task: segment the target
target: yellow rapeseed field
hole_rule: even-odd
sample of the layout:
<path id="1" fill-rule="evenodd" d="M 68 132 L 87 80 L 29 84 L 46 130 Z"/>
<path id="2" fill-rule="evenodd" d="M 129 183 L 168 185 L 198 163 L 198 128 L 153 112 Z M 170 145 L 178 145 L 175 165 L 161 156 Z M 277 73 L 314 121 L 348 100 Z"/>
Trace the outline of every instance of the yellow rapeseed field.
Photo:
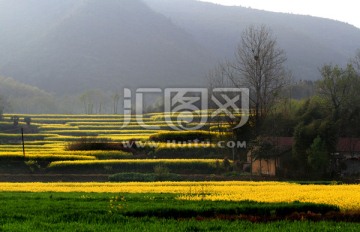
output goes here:
<path id="1" fill-rule="evenodd" d="M 137 182 L 123 183 L 0 183 L 0 191 L 42 192 L 100 192 L 123 193 L 173 193 L 178 194 L 177 199 L 186 200 L 222 200 L 233 201 L 250 200 L 262 202 L 291 202 L 295 201 L 331 204 L 339 206 L 342 211 L 360 211 L 360 185 L 301 185 L 292 183 L 278 182 L 247 182 L 231 181 L 229 182 L 161 182 L 141 183 Z"/>

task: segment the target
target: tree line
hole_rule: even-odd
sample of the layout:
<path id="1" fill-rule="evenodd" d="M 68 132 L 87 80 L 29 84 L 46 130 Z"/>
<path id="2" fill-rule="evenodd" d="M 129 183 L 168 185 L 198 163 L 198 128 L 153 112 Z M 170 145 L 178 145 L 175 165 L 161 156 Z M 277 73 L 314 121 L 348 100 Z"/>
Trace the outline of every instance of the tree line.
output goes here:
<path id="1" fill-rule="evenodd" d="M 337 142 L 343 137 L 355 138 L 360 136 L 360 50 L 353 53 L 357 54 L 343 68 L 336 64 L 326 64 L 318 69 L 321 77 L 318 81 L 312 82 L 303 81 L 296 83 L 292 80 L 291 72 L 285 69 L 286 54 L 278 45 L 274 35 L 269 27 L 262 25 L 260 26 L 251 26 L 244 30 L 233 59 L 222 62 L 209 73 L 209 82 L 211 87 L 244 87 L 250 89 L 250 108 L 252 109 L 249 121 L 246 125 L 233 131 L 234 136 L 238 139 L 252 141 L 250 147 L 258 158 L 266 158 L 279 156 L 281 152 L 273 143 L 267 142 L 269 138 L 282 137 L 293 137 L 294 142 L 291 151 L 288 151 L 287 168 L 293 170 L 298 176 L 313 175 L 321 176 L 334 174 L 335 168 L 331 168 L 332 155 L 336 153 Z M 239 158 L 245 160 L 245 155 Z M 299 97 L 304 99 L 294 99 Z"/>

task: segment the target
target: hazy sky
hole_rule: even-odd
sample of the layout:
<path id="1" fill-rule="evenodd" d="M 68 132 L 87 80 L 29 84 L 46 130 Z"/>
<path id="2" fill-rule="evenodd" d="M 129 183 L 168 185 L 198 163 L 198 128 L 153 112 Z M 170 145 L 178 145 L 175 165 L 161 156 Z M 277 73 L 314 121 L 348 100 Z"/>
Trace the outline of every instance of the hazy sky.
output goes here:
<path id="1" fill-rule="evenodd" d="M 359 2 L 355 0 L 287 0 L 200 0 L 202 1 L 211 2 L 226 5 L 240 5 L 246 7 L 252 7 L 250 8 L 279 12 L 290 13 L 316 16 L 325 18 L 329 18 L 345 22 L 353 25 L 360 28 L 360 23 L 359 8 L 357 7 Z"/>

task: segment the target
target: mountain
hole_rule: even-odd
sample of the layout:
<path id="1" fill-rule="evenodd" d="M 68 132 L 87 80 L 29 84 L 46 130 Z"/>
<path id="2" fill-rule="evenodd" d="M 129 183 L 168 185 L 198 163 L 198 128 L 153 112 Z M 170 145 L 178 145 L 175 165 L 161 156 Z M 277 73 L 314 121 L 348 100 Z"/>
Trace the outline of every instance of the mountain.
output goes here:
<path id="1" fill-rule="evenodd" d="M 327 63 L 344 65 L 360 46 L 360 29 L 343 22 L 307 16 L 267 12 L 248 8 L 223 6 L 191 0 L 66 0 L 59 1 L 39 0 L 16 1 L 12 0 L 0 0 L 0 75 L 12 77 L 18 81 L 35 86 L 58 95 L 77 94 L 88 89 L 118 90 L 127 87 L 191 87 L 206 86 L 206 74 L 217 62 L 226 58 L 231 59 L 238 43 L 243 29 L 252 24 L 266 24 L 271 28 L 278 41 L 278 46 L 284 49 L 288 58 L 287 64 L 296 79 L 316 80 L 319 76 L 318 68 Z"/>
<path id="2" fill-rule="evenodd" d="M 47 113 L 64 112 L 57 103 L 56 98 L 50 93 L 38 88 L 38 87 L 22 83 L 12 78 L 0 76 L 0 109 L 4 108 L 7 113 L 36 113 L 40 112 L 43 113 Z"/>
<path id="3" fill-rule="evenodd" d="M 56 26 L 56 23 L 65 18 L 75 8 L 76 8 L 80 1 L 67 0 L 57 1 L 35 0 L 18 1 L 4 0 L 0 0 L 0 20 L 1 24 L 0 31 L 0 49 L 1 53 L 0 60 L 0 64 L 3 64 L 24 54 L 22 52 L 26 47 L 31 46 L 32 42 L 36 41 L 51 28 Z"/>
<path id="4" fill-rule="evenodd" d="M 146 3 L 154 10 L 168 17 L 176 24 L 183 28 L 206 47 L 215 57 L 219 58 L 227 57 L 231 59 L 234 55 L 234 51 L 239 43 L 242 31 L 249 25 L 258 25 L 263 24 L 269 26 L 272 30 L 278 42 L 278 46 L 285 50 L 288 58 L 287 64 L 289 68 L 293 73 L 295 79 L 315 80 L 318 79 L 320 74 L 318 68 L 327 63 L 343 65 L 347 63 L 350 57 L 354 57 L 356 49 L 360 49 L 360 29 L 348 24 L 341 22 L 322 18 L 290 14 L 270 12 L 248 8 L 232 6 L 224 6 L 203 2 L 199 2 L 191 0 L 145 0 Z"/>
<path id="5" fill-rule="evenodd" d="M 91 88 L 112 89 L 120 89 L 124 87 L 155 87 L 204 85 L 203 77 L 205 72 L 210 66 L 211 60 L 208 53 L 189 35 L 165 17 L 153 11 L 141 1 L 135 0 L 108 0 L 104 1 L 88 0 L 69 8 L 66 17 L 60 18 L 49 29 L 22 49 L 22 54 L 1 66 L 2 74 L 56 93 L 74 93 Z"/>

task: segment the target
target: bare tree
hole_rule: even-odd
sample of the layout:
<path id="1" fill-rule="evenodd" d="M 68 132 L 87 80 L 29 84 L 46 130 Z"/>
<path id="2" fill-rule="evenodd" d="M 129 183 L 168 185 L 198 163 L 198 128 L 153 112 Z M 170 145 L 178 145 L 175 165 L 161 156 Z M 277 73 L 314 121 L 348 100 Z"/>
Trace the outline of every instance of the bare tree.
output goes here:
<path id="1" fill-rule="evenodd" d="M 102 114 L 106 109 L 106 99 L 105 95 L 101 92 L 102 91 L 97 89 L 93 89 L 91 90 L 87 90 L 81 94 L 79 98 L 82 103 L 84 107 L 84 113 L 87 114 Z"/>
<path id="2" fill-rule="evenodd" d="M 220 63 L 214 68 L 209 72 L 207 76 L 209 85 L 209 98 L 210 100 L 213 93 L 212 90 L 215 88 L 221 88 L 232 87 L 233 85 L 229 78 L 229 74 L 231 67 L 226 63 L 228 62 L 222 62 L 224 63 Z M 211 109 L 215 109 L 217 106 L 212 102 L 210 102 L 208 113 L 209 123 L 209 129 L 211 129 L 211 125 L 217 124 L 216 125 L 218 132 L 223 132 L 224 128 L 224 124 L 225 126 L 229 120 L 224 120 L 223 115 L 217 115 L 215 118 L 211 117 L 212 113 Z"/>
<path id="3" fill-rule="evenodd" d="M 222 87 L 232 87 L 233 85 L 232 81 L 229 78 L 230 74 L 231 76 L 232 69 L 228 61 L 226 61 L 221 63 L 220 63 L 208 73 L 207 77 L 208 79 L 210 89 Z"/>
<path id="4" fill-rule="evenodd" d="M 79 97 L 84 107 L 84 113 L 87 114 L 91 114 L 93 113 L 93 109 L 94 105 L 93 101 L 90 95 L 89 91 L 84 92 L 80 97 Z"/>
<path id="5" fill-rule="evenodd" d="M 111 97 L 113 101 L 113 114 L 117 114 L 118 112 L 118 107 L 119 101 L 121 97 L 121 94 L 120 93 L 116 91 L 117 92 L 114 92 L 111 96 Z"/>
<path id="6" fill-rule="evenodd" d="M 277 42 L 269 28 L 263 25 L 260 26 L 250 26 L 244 30 L 241 37 L 241 41 L 235 53 L 235 60 L 231 62 L 227 62 L 226 66 L 231 67 L 223 69 L 223 70 L 231 81 L 235 87 L 247 87 L 250 91 L 250 100 L 254 113 L 255 119 L 256 135 L 258 135 L 261 123 L 264 120 L 274 104 L 279 97 L 281 92 L 285 86 L 289 83 L 290 73 L 283 67 L 286 60 L 285 51 L 277 47 Z"/>

